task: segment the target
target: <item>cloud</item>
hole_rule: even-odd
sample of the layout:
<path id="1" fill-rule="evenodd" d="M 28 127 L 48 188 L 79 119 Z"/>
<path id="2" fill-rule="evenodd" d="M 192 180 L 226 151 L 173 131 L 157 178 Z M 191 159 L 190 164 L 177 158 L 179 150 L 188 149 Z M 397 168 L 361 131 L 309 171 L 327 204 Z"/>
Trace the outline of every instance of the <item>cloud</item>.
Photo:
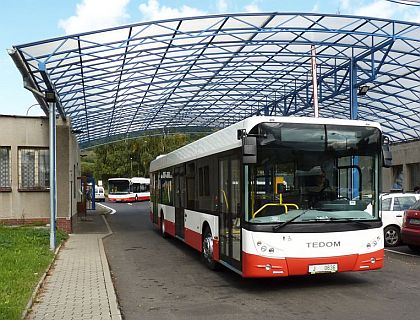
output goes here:
<path id="1" fill-rule="evenodd" d="M 367 0 L 356 0 L 352 1 L 346 0 L 340 0 L 340 4 L 339 11 L 344 14 L 350 14 L 360 16 L 365 16 L 399 20 L 415 22 L 420 22 L 420 8 L 401 4 L 398 4 L 394 2 L 383 0 L 365 1 Z"/>
<path id="2" fill-rule="evenodd" d="M 64 29 L 66 34 L 70 34 L 106 28 L 123 24 L 128 21 L 129 15 L 126 10 L 126 8 L 130 0 L 114 0 L 110 1 L 96 0 L 82 0 L 82 2 L 76 5 L 76 15 L 70 17 L 59 21 L 58 26 Z"/>
<path id="3" fill-rule="evenodd" d="M 312 8 L 311 11 L 311 12 L 316 13 L 320 12 L 319 11 L 319 4 L 317 1 Z"/>
<path id="4" fill-rule="evenodd" d="M 226 1 L 227 0 L 218 0 L 217 3 L 217 9 L 219 13 L 223 13 L 227 12 L 228 5 Z"/>
<path id="5" fill-rule="evenodd" d="M 147 3 L 141 3 L 138 8 L 143 16 L 144 20 L 161 20 L 171 18 L 187 17 L 194 16 L 199 16 L 204 15 L 207 13 L 195 8 L 184 5 L 179 8 L 173 8 L 165 6 L 161 6 L 158 0 L 148 0 Z"/>
<path id="6" fill-rule="evenodd" d="M 339 3 L 339 5 L 340 9 L 347 10 L 350 8 L 350 0 L 340 0 Z"/>
<path id="7" fill-rule="evenodd" d="M 377 0 L 367 5 L 361 7 L 355 10 L 355 14 L 359 16 L 373 16 L 381 18 L 392 18 L 395 12 L 395 5 L 387 1 L 383 0 Z"/>
<path id="8" fill-rule="evenodd" d="M 261 10 L 258 5 L 258 2 L 260 2 L 256 0 L 254 1 L 253 1 L 244 7 L 246 13 L 247 12 L 252 13 L 258 12 L 262 11 Z"/>

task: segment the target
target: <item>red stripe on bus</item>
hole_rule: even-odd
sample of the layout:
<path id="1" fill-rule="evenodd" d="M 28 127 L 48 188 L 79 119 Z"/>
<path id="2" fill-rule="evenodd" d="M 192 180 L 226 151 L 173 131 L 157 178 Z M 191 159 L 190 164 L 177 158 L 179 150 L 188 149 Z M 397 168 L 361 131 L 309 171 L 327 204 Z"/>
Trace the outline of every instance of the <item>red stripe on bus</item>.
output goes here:
<path id="1" fill-rule="evenodd" d="M 202 250 L 202 238 L 201 234 L 191 230 L 187 228 L 185 228 L 184 240 L 185 242 L 186 243 L 197 250 L 201 252 Z"/>
<path id="2" fill-rule="evenodd" d="M 213 239 L 213 257 L 215 261 L 219 261 L 220 260 L 219 247 L 219 241 Z"/>
<path id="3" fill-rule="evenodd" d="M 384 251 L 382 248 L 381 250 L 368 254 L 327 257 L 311 258 L 292 258 L 280 259 L 264 257 L 242 252 L 242 266 L 243 277 L 283 277 L 293 275 L 305 275 L 309 274 L 309 265 L 330 264 L 338 264 L 338 272 L 373 270 L 382 268 L 384 261 Z"/>
<path id="4" fill-rule="evenodd" d="M 175 236 L 175 223 L 171 221 L 167 220 L 164 220 L 166 233 L 171 234 L 169 235 Z"/>

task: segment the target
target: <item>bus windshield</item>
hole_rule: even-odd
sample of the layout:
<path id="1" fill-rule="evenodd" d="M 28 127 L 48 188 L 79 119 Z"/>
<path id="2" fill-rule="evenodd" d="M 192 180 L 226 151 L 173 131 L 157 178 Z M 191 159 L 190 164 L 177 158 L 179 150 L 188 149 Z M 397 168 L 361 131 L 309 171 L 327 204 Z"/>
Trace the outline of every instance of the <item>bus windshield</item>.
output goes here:
<path id="1" fill-rule="evenodd" d="M 109 185 L 109 194 L 114 195 L 122 194 L 126 194 L 130 193 L 130 184 L 128 179 L 124 179 L 126 180 L 110 180 L 108 181 Z"/>
<path id="2" fill-rule="evenodd" d="M 245 166 L 245 177 L 246 181 L 245 198 L 246 221 L 253 223 L 283 223 L 295 218 L 292 223 L 324 221 L 378 220 L 379 159 L 381 144 L 381 135 L 378 128 L 368 127 L 310 124 L 262 123 L 249 133 L 257 136 L 257 163 Z"/>

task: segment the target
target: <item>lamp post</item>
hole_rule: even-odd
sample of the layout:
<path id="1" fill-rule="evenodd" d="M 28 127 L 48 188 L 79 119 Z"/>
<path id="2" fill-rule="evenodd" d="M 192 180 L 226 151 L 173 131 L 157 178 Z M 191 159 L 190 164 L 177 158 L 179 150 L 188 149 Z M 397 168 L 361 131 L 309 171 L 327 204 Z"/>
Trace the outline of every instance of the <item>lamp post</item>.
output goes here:
<path id="1" fill-rule="evenodd" d="M 130 157 L 130 177 L 132 177 L 132 157 Z"/>
<path id="2" fill-rule="evenodd" d="M 32 106 L 29 106 L 26 112 L 26 116 L 28 116 L 28 114 L 31 108 L 35 106 L 41 106 L 37 103 L 34 104 L 30 105 Z"/>

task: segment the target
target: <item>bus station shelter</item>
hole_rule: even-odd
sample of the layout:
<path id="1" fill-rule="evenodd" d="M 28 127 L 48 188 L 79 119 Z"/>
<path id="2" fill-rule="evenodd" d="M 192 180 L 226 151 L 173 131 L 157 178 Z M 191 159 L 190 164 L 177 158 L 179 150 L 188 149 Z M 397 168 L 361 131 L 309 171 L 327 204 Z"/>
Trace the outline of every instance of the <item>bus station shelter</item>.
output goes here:
<path id="1" fill-rule="evenodd" d="M 32 91 L 52 123 L 56 111 L 63 119 L 70 117 L 81 148 L 149 134 L 163 134 L 175 131 L 192 132 L 222 128 L 252 115 L 299 116 L 314 116 L 314 105 L 319 104 L 319 117 L 376 121 L 381 124 L 385 133 L 393 143 L 419 140 L 420 133 L 420 24 L 367 17 L 339 15 L 268 12 L 270 13 L 228 14 L 145 22 L 96 31 L 71 35 L 14 46 L 9 52 L 23 78 L 25 88 Z M 52 130 L 50 147 L 55 143 Z"/>

